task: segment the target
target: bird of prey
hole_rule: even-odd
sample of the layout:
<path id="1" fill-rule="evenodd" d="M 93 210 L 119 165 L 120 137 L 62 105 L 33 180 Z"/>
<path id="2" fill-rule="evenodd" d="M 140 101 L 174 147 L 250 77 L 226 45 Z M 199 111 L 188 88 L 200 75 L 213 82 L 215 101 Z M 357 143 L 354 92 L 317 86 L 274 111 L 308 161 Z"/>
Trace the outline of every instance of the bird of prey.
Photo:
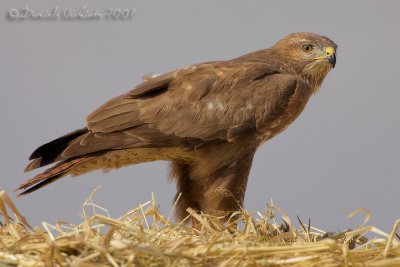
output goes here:
<path id="1" fill-rule="evenodd" d="M 177 204 L 176 214 L 178 219 L 186 218 L 188 206 L 197 211 L 212 214 L 229 214 L 242 208 L 249 173 L 254 155 L 258 147 L 287 128 L 300 114 L 311 96 L 318 91 L 328 72 L 335 66 L 337 45 L 326 37 L 311 33 L 292 33 L 271 47 L 257 51 L 226 61 L 215 61 L 192 65 L 154 77 L 148 77 L 132 90 L 110 100 L 88 115 L 86 126 L 56 139 L 37 148 L 30 157 L 31 162 L 24 170 L 28 171 L 54 163 L 53 166 L 20 185 L 18 189 L 26 189 L 20 195 L 32 192 L 67 175 L 77 176 L 98 169 L 108 170 L 134 164 L 158 160 L 171 161 L 171 178 L 177 182 L 177 195 L 182 194 Z"/>

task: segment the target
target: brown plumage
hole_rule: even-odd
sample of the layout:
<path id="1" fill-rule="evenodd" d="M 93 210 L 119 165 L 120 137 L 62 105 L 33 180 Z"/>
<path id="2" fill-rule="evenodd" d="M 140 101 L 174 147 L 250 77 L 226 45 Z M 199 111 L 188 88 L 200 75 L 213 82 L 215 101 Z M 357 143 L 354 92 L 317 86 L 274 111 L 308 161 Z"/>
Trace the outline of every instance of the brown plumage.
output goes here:
<path id="1" fill-rule="evenodd" d="M 87 126 L 37 148 L 30 157 L 31 162 L 25 169 L 29 171 L 49 164 L 56 163 L 52 167 L 21 185 L 18 189 L 27 189 L 20 194 L 30 193 L 68 174 L 78 175 L 97 169 L 107 170 L 133 164 L 158 160 L 170 160 L 172 177 L 177 183 L 178 193 L 182 193 L 177 212 L 178 219 L 186 216 L 186 208 L 190 206 L 196 210 L 214 214 L 236 211 L 242 206 L 248 177 L 255 151 L 263 143 L 285 129 L 297 118 L 313 93 L 317 92 L 325 76 L 335 64 L 336 43 L 327 38 L 313 33 L 295 33 L 286 37 L 270 48 L 254 52 L 231 60 L 202 63 L 173 71 L 156 77 L 148 78 L 134 89 L 105 103 L 87 117 Z"/>

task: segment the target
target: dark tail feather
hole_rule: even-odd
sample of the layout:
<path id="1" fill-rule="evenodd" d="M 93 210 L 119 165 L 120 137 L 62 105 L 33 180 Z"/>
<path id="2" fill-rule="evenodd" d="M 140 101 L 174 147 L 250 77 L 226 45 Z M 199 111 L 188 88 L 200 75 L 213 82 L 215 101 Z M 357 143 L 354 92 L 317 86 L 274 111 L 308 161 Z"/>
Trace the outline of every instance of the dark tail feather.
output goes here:
<path id="1" fill-rule="evenodd" d="M 82 128 L 58 138 L 41 146 L 34 151 L 29 158 L 29 160 L 33 160 L 25 169 L 25 171 L 29 171 L 49 164 L 54 163 L 62 152 L 67 148 L 71 141 L 75 140 L 78 137 L 88 132 L 88 128 Z"/>
<path id="2" fill-rule="evenodd" d="M 37 175 L 31 179 L 20 185 L 17 190 L 27 189 L 18 195 L 19 196 L 26 195 L 43 187 L 69 174 L 71 170 L 73 170 L 76 166 L 86 162 L 94 158 L 92 157 L 86 157 L 82 158 L 71 159 L 60 163 L 42 173 Z"/>
<path id="3" fill-rule="evenodd" d="M 35 191 L 53 182 L 54 182 L 59 179 L 63 177 L 62 173 L 59 174 L 44 180 L 25 190 L 16 196 L 19 197 L 26 195 Z M 16 190 L 20 190 L 24 188 L 21 187 L 22 185 Z"/>

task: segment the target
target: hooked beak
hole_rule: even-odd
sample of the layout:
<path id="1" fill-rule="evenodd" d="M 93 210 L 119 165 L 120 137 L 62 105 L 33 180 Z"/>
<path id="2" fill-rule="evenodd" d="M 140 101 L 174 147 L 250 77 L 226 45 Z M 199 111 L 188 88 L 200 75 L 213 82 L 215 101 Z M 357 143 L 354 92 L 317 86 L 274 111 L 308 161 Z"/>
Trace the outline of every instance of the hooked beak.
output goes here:
<path id="1" fill-rule="evenodd" d="M 314 60 L 324 60 L 331 64 L 332 66 L 332 68 L 334 68 L 336 64 L 336 56 L 334 48 L 330 47 L 327 47 L 324 52 L 324 56 L 322 56 L 314 58 Z"/>
<path id="2" fill-rule="evenodd" d="M 336 63 L 336 57 L 335 53 L 332 54 L 327 57 L 328 62 L 332 65 L 332 68 L 334 68 Z"/>

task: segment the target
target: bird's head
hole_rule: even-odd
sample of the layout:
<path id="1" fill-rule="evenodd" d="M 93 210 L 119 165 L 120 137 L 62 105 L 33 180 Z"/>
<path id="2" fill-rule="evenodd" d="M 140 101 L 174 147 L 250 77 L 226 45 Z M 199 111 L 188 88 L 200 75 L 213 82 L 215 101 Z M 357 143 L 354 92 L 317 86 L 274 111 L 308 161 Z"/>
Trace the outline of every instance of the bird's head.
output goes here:
<path id="1" fill-rule="evenodd" d="M 271 48 L 279 57 L 283 61 L 291 67 L 300 75 L 317 88 L 319 88 L 328 72 L 335 67 L 336 61 L 336 54 L 337 46 L 333 41 L 326 37 L 317 34 L 309 33 L 295 33 L 287 36 L 281 40 Z"/>

